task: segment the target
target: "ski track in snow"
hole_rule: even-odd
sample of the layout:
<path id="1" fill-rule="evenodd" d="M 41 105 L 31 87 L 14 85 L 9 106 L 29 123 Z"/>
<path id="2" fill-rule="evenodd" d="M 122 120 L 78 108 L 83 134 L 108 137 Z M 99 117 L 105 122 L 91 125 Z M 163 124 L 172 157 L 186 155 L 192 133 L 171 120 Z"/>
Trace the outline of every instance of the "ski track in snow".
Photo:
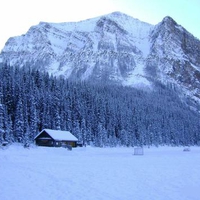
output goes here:
<path id="1" fill-rule="evenodd" d="M 138 200 L 199 200 L 200 196 L 199 188 L 200 184 L 200 147 L 191 147 L 191 152 L 183 152 L 183 147 L 157 147 L 145 148 L 143 156 L 133 156 L 134 148 L 96 148 L 90 147 L 76 148 L 71 151 L 62 148 L 32 147 L 29 149 L 25 149 L 21 146 L 15 144 L 4 150 L 0 150 L 0 199 L 3 200 L 41 200 L 69 200 Z"/>

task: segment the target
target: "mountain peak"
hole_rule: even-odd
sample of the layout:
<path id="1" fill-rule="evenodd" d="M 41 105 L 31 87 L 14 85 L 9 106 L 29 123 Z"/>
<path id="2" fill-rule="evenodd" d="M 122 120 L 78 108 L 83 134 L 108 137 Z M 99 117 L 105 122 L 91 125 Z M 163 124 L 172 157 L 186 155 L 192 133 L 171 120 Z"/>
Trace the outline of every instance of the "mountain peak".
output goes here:
<path id="1" fill-rule="evenodd" d="M 172 24 L 177 25 L 177 23 L 172 17 L 168 16 L 167 16 L 163 18 L 162 23 Z"/>
<path id="2" fill-rule="evenodd" d="M 112 15 L 121 16 L 126 15 L 126 14 L 120 11 L 115 11 L 109 14 Z"/>
<path id="3" fill-rule="evenodd" d="M 113 12 L 109 14 L 108 15 L 108 16 L 121 17 L 125 17 L 128 18 L 126 17 L 132 18 L 134 18 L 124 13 L 119 11 L 114 11 L 116 12 Z"/>
<path id="4" fill-rule="evenodd" d="M 116 19 L 117 20 L 121 20 L 119 19 L 126 21 L 137 21 L 141 23 L 145 23 L 148 24 L 148 23 L 140 21 L 140 20 L 131 16 L 120 11 L 117 11 L 110 13 L 106 15 L 101 16 L 103 17 L 107 17 Z"/>

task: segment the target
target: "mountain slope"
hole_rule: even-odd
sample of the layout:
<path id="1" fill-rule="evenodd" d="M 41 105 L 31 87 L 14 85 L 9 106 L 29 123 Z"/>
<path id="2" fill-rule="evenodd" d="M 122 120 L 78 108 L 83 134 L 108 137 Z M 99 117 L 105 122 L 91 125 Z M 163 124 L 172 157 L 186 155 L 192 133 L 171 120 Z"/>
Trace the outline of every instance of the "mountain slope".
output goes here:
<path id="1" fill-rule="evenodd" d="M 162 22 L 157 25 L 154 29 L 151 34 L 151 48 L 150 53 L 148 56 L 147 69 L 149 68 L 153 69 L 154 76 L 161 80 L 165 82 L 169 82 L 173 84 L 177 87 L 181 87 L 186 92 L 188 92 L 193 95 L 197 101 L 200 97 L 200 41 L 175 22 L 171 17 L 165 17 Z"/>
<path id="2" fill-rule="evenodd" d="M 165 17 L 160 23 L 155 26 L 140 21 L 120 12 L 115 12 L 110 14 L 78 22 L 68 23 L 51 23 L 41 22 L 39 25 L 31 27 L 25 35 L 9 39 L 1 53 L 0 60 L 11 65 L 26 66 L 31 66 L 42 71 L 47 71 L 55 75 L 61 75 L 67 78 L 78 80 L 100 81 L 105 82 L 152 89 L 155 82 L 159 81 L 181 91 L 181 95 L 190 95 L 196 102 L 200 102 L 200 41 L 179 25 L 170 17 Z"/>
<path id="3" fill-rule="evenodd" d="M 126 80 L 136 67 L 140 68 L 144 66 L 144 59 L 147 55 L 149 50 L 148 38 L 149 32 L 152 26 L 121 13 L 117 12 L 104 16 L 75 23 L 63 23 L 59 24 L 42 22 L 37 26 L 31 27 L 27 34 L 19 37 L 10 38 L 2 52 L 3 57 L 7 60 L 8 56 L 9 58 L 8 62 L 12 65 L 31 65 L 34 67 L 40 68 L 40 70 L 46 70 L 56 75 L 62 74 L 66 77 L 77 78 L 84 80 L 90 78 L 118 81 L 126 83 L 129 80 Z M 141 72 L 144 70 L 140 69 L 138 70 Z"/>

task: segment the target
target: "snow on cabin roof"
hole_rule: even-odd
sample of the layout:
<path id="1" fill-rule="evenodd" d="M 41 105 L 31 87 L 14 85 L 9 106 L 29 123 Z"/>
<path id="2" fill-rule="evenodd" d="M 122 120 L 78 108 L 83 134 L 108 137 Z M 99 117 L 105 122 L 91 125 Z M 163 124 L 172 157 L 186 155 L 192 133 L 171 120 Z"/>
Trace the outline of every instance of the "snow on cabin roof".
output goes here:
<path id="1" fill-rule="evenodd" d="M 68 131 L 55 130 L 49 129 L 43 129 L 35 138 L 35 139 L 44 131 L 50 135 L 54 140 L 60 141 L 64 140 L 69 141 L 78 141 L 78 139 Z"/>

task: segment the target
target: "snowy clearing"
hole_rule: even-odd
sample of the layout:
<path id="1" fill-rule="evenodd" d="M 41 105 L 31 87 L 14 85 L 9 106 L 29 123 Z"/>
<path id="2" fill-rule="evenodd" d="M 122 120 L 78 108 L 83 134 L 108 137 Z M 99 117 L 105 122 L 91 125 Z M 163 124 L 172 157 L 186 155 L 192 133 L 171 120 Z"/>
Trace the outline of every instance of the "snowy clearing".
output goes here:
<path id="1" fill-rule="evenodd" d="M 134 148 L 95 148 L 91 147 L 75 148 L 71 151 L 61 148 L 39 147 L 33 147 L 29 149 L 25 149 L 21 146 L 15 144 L 4 150 L 0 150 L 0 199 L 5 200 L 41 200 L 69 200 L 150 200 L 200 200 L 200 147 L 191 147 L 191 151 L 184 152 L 182 147 L 174 147 L 144 148 L 144 156 L 134 156 Z"/>

